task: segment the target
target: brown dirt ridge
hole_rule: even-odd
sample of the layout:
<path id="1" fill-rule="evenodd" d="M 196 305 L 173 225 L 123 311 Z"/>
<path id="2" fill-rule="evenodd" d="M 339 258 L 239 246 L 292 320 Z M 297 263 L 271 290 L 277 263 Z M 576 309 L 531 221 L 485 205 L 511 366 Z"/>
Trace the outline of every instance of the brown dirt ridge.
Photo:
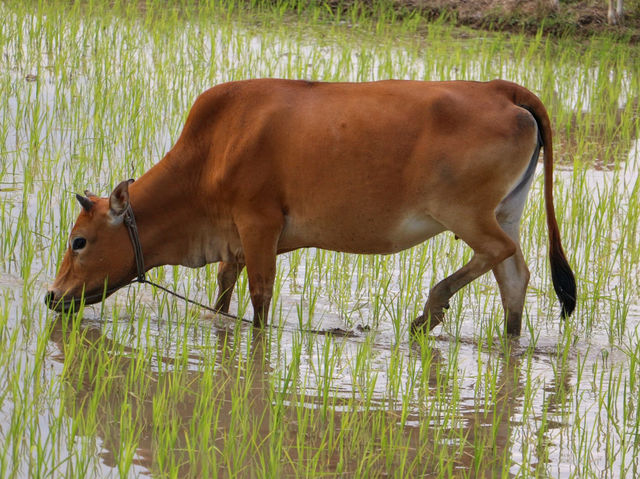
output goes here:
<path id="1" fill-rule="evenodd" d="M 608 20 L 608 0 L 559 0 L 556 6 L 554 0 L 391 0 L 397 9 L 407 11 L 416 10 L 426 17 L 432 19 L 442 19 L 448 22 L 480 29 L 535 33 L 539 32 L 541 27 L 544 34 L 562 35 L 591 36 L 595 34 L 611 35 L 619 39 L 640 42 L 640 0 L 623 0 L 624 14 L 617 25 L 609 25 Z M 363 0 L 367 3 L 376 0 Z"/>

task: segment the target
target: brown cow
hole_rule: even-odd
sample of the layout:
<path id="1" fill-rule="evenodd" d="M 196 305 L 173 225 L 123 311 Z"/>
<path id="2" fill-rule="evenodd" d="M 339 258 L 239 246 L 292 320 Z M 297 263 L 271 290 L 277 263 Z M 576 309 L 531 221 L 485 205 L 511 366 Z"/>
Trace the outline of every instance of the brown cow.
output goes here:
<path id="1" fill-rule="evenodd" d="M 565 317 L 574 311 L 576 293 L 575 280 L 562 248 L 552 197 L 552 135 L 547 111 L 536 95 L 515 84 L 498 80 L 486 83 L 461 82 L 384 81 L 368 83 L 326 83 L 272 79 L 229 82 L 206 91 L 195 101 L 179 140 L 163 159 L 134 183 L 121 182 L 107 198 L 77 195 L 83 209 L 70 235 L 69 248 L 45 302 L 56 310 L 77 303 L 84 294 L 85 303 L 94 303 L 128 283 L 136 276 L 135 254 L 122 221 L 130 205 L 137 220 L 146 269 L 167 264 L 197 267 L 220 260 L 217 308 L 226 313 L 238 274 L 246 265 L 256 326 L 266 325 L 278 254 L 307 246 L 352 253 L 389 254 L 411 247 L 445 230 L 452 231 L 475 251 L 471 261 L 432 289 L 422 315 L 412 323 L 412 331 L 429 330 L 440 322 L 452 294 L 479 276 L 493 269 L 502 295 L 508 334 L 519 334 L 529 273 L 519 245 L 519 223 L 535 171 L 540 146 L 544 145 L 544 181 L 552 279 Z"/>

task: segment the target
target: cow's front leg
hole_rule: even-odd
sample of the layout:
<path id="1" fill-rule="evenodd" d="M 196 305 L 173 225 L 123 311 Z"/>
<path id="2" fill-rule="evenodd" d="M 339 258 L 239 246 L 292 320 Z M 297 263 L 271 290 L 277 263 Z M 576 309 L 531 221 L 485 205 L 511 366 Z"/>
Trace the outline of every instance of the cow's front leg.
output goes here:
<path id="1" fill-rule="evenodd" d="M 218 268 L 218 273 L 217 277 L 218 281 L 218 294 L 214 308 L 218 311 L 224 313 L 228 313 L 232 295 L 235 285 L 240 274 L 245 265 L 242 263 L 234 263 L 220 262 Z"/>
<path id="2" fill-rule="evenodd" d="M 282 228 L 281 224 L 258 224 L 252 223 L 238 227 L 247 271 L 251 301 L 254 310 L 253 325 L 260 328 L 267 324 L 269 308 L 275 279 L 277 246 Z"/>

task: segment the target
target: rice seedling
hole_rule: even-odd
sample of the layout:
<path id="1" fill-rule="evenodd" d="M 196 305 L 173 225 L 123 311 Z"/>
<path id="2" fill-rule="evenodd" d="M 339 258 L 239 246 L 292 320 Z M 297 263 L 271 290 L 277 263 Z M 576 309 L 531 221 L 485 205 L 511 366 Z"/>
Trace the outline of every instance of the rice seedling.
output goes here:
<path id="1" fill-rule="evenodd" d="M 637 48 L 605 38 L 581 41 L 470 32 L 397 11 L 385 2 L 334 9 L 308 2 L 212 1 L 176 5 L 165 2 L 8 2 L 1 3 L 0 57 L 4 67 L 0 73 L 0 375 L 1 477 L 389 477 L 469 477 L 486 476 L 633 477 L 638 474 L 640 273 L 638 95 L 640 88 Z M 150 287 L 131 286 L 100 305 L 83 307 L 58 317 L 47 310 L 41 299 L 66 247 L 68 229 L 77 213 L 71 193 L 86 189 L 103 194 L 122 178 L 139 176 L 160 158 L 177 138 L 192 101 L 207 87 L 224 81 L 265 76 L 344 81 L 385 79 L 511 79 L 537 92 L 548 106 L 556 131 L 556 209 L 566 248 L 580 285 L 577 315 L 560 323 L 548 271 L 541 180 L 537 178 L 526 208 L 521 243 L 532 274 L 522 338 L 505 341 L 497 285 L 489 275 L 456 295 L 443 326 L 419 341 L 409 341 L 408 325 L 422 310 L 429 287 L 468 260 L 470 250 L 448 233 L 395 256 L 355 256 L 315 250 L 293 252 L 280 258 L 272 313 L 274 327 L 259 333 L 186 305 Z M 197 270 L 165 266 L 152 272 L 151 278 L 207 304 L 215 297 L 217 268 L 213 265 Z M 250 312 L 247 278 L 241 275 L 231 306 L 240 317 Z M 305 334 L 301 329 L 337 327 L 354 331 L 355 338 Z"/>

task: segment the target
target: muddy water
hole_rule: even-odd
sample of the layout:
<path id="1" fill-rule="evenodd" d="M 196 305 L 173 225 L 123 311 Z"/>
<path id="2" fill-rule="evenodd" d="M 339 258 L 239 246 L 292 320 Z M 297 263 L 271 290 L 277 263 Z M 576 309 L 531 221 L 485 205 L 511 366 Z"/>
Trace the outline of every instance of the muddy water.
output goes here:
<path id="1" fill-rule="evenodd" d="M 101 91 L 93 85 L 103 80 L 95 69 L 80 70 L 76 76 L 57 76 L 37 67 L 56 62 L 53 53 L 5 73 L 13 92 L 2 106 L 4 144 L 0 182 L 3 260 L 0 264 L 0 340 L 10 354 L 1 355 L 0 371 L 7 380 L 0 396 L 0 434 L 4 439 L 3 473 L 13 461 L 17 478 L 63 474 L 115 478 L 122 474 L 123 411 L 127 411 L 139 432 L 129 476 L 162 475 L 154 451 L 154 392 L 171 381 L 185 381 L 185 395 L 173 412 L 180 431 L 193 422 L 194 407 L 206 388 L 216 387 L 223 409 L 210 437 L 227 438 L 235 426 L 228 421 L 238 376 L 249 390 L 258 445 L 269 436 L 273 407 L 268 391 L 283 388 L 282 373 L 294 367 L 302 378 L 284 409 L 292 435 L 296 432 L 296 408 L 332 409 L 339 433 L 342 424 L 375 411 L 400 426 L 410 457 L 427 437 L 433 451 L 448 447 L 456 458 L 451 469 L 498 477 L 503 457 L 511 458 L 513 476 L 543 473 L 556 477 L 634 477 L 638 469 L 637 381 L 640 302 L 636 288 L 624 288 L 624 278 L 638 278 L 638 267 L 617 254 L 605 265 L 590 257 L 586 245 L 574 253 L 581 287 L 589 292 L 570 327 L 560 323 L 546 269 L 546 244 L 525 245 L 532 275 L 527 305 L 527 324 L 520 339 L 502 344 L 499 296 L 490 276 L 467 288 L 452 305 L 448 322 L 435 330 L 426 350 L 408 340 L 408 324 L 421 310 L 430 284 L 459 267 L 465 248 L 444 238 L 410 252 L 381 259 L 362 259 L 313 251 L 289 254 L 279 260 L 279 290 L 275 308 L 276 328 L 257 340 L 248 329 L 200 312 L 187 313 L 182 305 L 139 285 L 119 292 L 102 306 L 87 307 L 79 326 L 84 336 L 78 344 L 71 339 L 69 326 L 44 308 L 41 299 L 55 270 L 55 249 L 65 244 L 67 231 L 60 223 L 74 215 L 71 192 L 91 185 L 104 192 L 116 165 L 127 176 L 152 164 L 174 141 L 186 103 L 164 107 L 157 129 L 133 139 L 117 125 L 111 130 L 98 122 L 80 126 L 60 111 L 90 118 L 100 115 L 94 104 Z M 172 89 L 190 100 L 206 85 L 249 74 L 240 50 L 251 52 L 251 76 L 289 76 L 293 67 L 301 77 L 354 80 L 383 77 L 387 67 L 403 78 L 457 77 L 455 70 L 432 70 L 420 58 L 397 49 L 370 54 L 368 48 L 347 54 L 346 64 L 337 46 L 327 40 L 295 43 L 282 37 L 266 39 L 255 33 L 240 34 L 236 50 L 226 34 L 203 34 L 206 61 L 220 57 L 222 51 L 229 58 L 204 80 L 187 76 Z M 87 406 L 94 394 L 92 377 L 76 377 L 66 369 L 78 355 L 100 364 L 106 357 L 93 346 L 100 345 L 123 373 L 140 364 L 147 388 L 144 394 L 123 396 L 124 379 L 117 376 L 95 412 Z M 624 216 L 637 191 L 640 147 L 636 139 L 617 171 L 591 170 L 582 175 L 589 191 L 620 195 L 619 214 Z M 163 280 L 203 301 L 211 299 L 212 271 L 192 273 L 165 268 Z M 506 76 L 532 86 L 536 81 L 513 76 L 517 66 L 507 65 L 488 71 L 479 61 L 466 69 L 466 76 Z M 126 59 L 140 71 L 155 71 L 153 52 L 139 47 Z M 341 328 L 355 332 L 352 338 L 301 334 L 300 325 L 318 328 Z M 575 170 L 560 169 L 555 176 L 565 199 L 576 181 Z M 571 85 L 561 85 L 559 100 L 566 109 L 579 100 L 587 111 L 591 102 L 573 95 Z M 78 158 L 95 154 L 94 144 L 101 144 L 100 158 L 85 171 L 77 171 Z M 246 280 L 232 309 L 247 314 Z M 477 466 L 477 443 L 497 445 Z M 175 454 L 181 461 L 187 446 L 184 434 L 176 441 Z M 427 389 L 411 388 L 415 375 L 427 376 Z M 597 268 L 606 269 L 606 281 L 594 288 Z M 593 324 L 584 324 L 591 304 L 598 305 Z M 324 472 L 330 474 L 339 458 L 328 455 Z M 615 103 L 625 105 L 633 96 L 627 87 Z M 150 74 L 146 89 L 162 88 L 162 82 Z M 146 144 L 142 160 L 131 152 L 138 143 Z M 535 203 L 542 197 L 538 180 L 530 196 Z M 321 447 L 321 437 L 308 437 L 309 447 Z M 32 67 L 39 72 L 39 82 L 26 77 Z M 230 352 L 233 342 L 242 343 L 241 354 Z M 186 47 L 175 55 L 185 59 L 192 52 Z M 187 46 L 193 32 L 186 31 L 181 41 Z M 175 367 L 186 353 L 186 368 Z M 204 369 L 214 368 L 213 384 Z M 324 353 L 333 352 L 327 369 Z M 248 459 L 248 471 L 260 469 Z M 292 353 L 301 343 L 299 361 Z M 361 358 L 366 357 L 366 373 L 362 372 Z M 365 71 L 352 66 L 367 63 Z"/>

